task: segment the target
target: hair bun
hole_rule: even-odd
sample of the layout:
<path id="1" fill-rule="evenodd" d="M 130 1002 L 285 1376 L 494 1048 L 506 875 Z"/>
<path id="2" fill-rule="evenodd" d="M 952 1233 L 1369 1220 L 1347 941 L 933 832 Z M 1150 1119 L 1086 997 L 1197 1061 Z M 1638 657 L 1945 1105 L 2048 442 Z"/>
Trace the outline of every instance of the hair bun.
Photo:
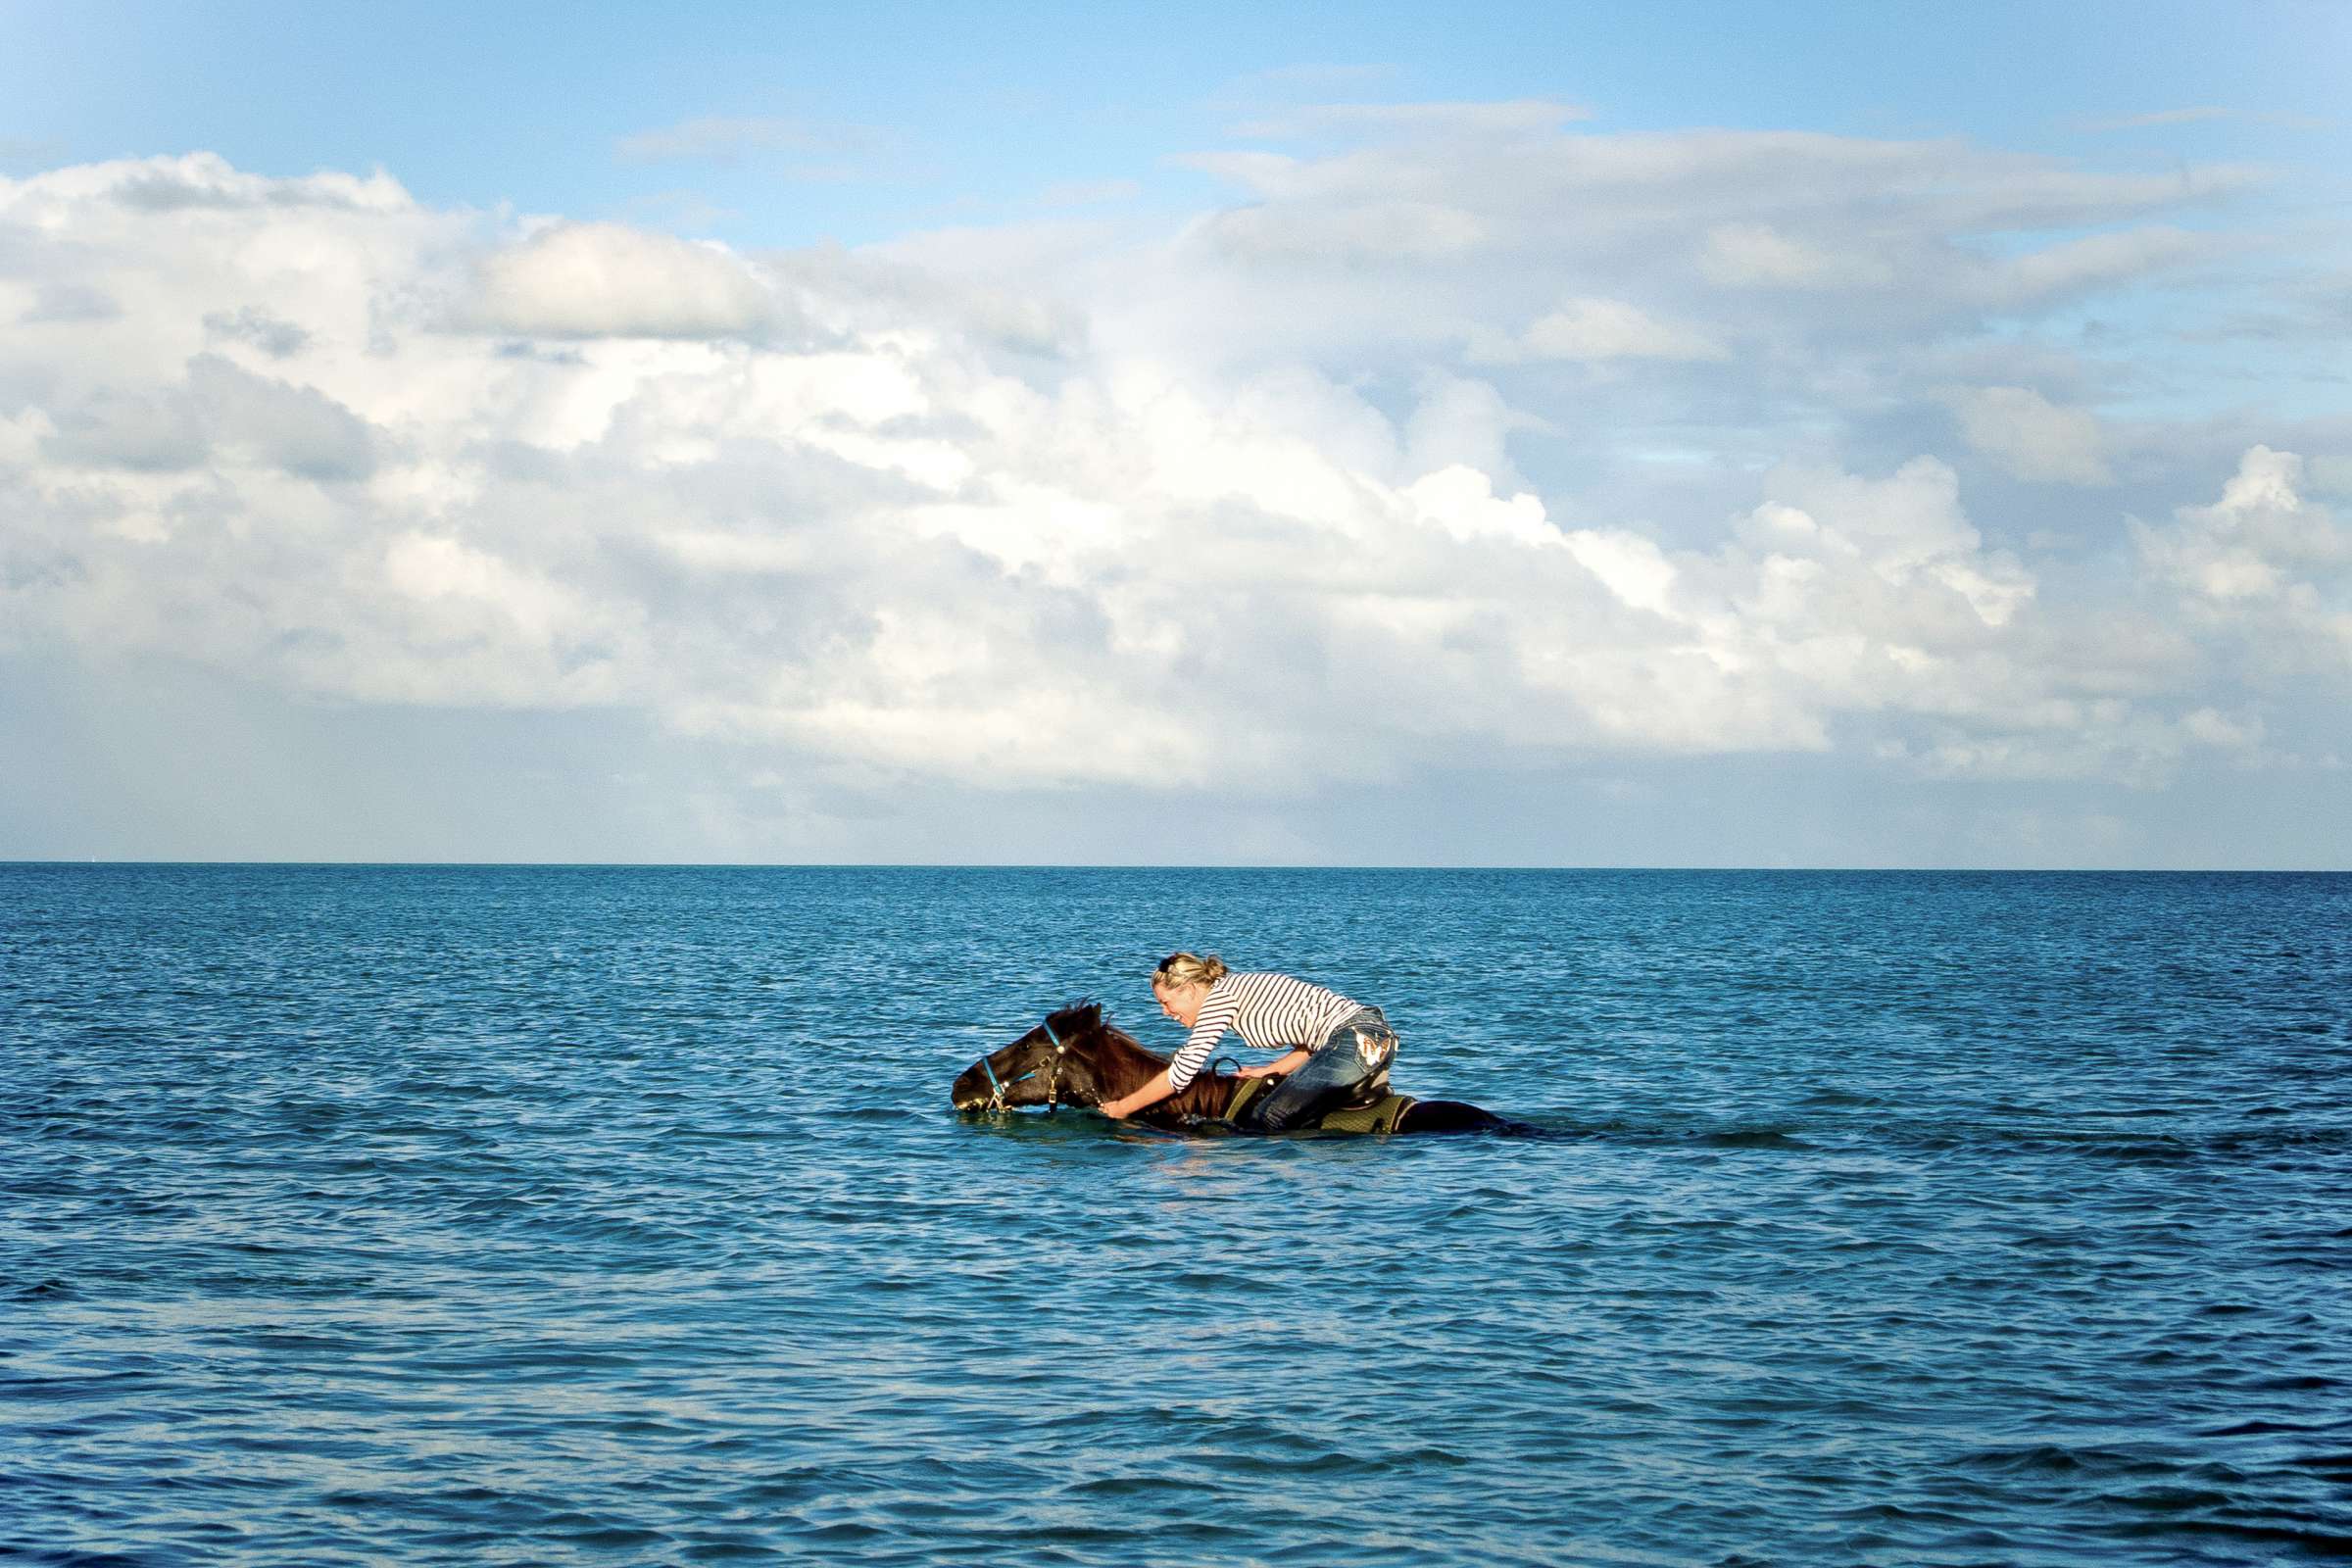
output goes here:
<path id="1" fill-rule="evenodd" d="M 1203 956 L 1180 950 L 1159 961 L 1154 970 L 1154 983 L 1169 986 L 1212 985 L 1231 970 L 1215 954 Z"/>

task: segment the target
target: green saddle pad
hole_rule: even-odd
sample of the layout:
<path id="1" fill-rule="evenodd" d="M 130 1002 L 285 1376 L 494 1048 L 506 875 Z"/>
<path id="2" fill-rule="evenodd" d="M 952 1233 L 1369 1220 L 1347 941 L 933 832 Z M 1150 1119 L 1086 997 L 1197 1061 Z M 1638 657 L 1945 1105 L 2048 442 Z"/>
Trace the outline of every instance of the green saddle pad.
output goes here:
<path id="1" fill-rule="evenodd" d="M 1317 1123 L 1319 1130 L 1351 1133 L 1393 1133 L 1405 1110 L 1414 1102 L 1411 1097 L 1391 1093 L 1367 1104 L 1344 1107 L 1327 1113 Z"/>
<path id="2" fill-rule="evenodd" d="M 1313 1125 L 1315 1130 L 1349 1133 L 1393 1133 L 1405 1110 L 1414 1102 L 1412 1098 L 1386 1092 L 1377 1099 L 1328 1111 Z M 1277 1079 L 1255 1078 L 1242 1080 L 1233 1099 L 1226 1108 L 1224 1120 L 1239 1122 L 1250 1105 Z"/>

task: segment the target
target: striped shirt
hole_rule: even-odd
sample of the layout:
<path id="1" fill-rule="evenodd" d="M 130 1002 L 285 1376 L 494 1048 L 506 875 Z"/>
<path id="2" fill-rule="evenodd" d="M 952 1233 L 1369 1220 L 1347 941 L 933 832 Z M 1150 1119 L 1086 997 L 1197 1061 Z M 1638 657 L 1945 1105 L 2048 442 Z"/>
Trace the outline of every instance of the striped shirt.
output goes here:
<path id="1" fill-rule="evenodd" d="M 1181 1091 L 1207 1063 L 1214 1045 L 1230 1029 L 1248 1045 L 1266 1052 L 1320 1048 L 1342 1022 L 1361 1009 L 1362 1004 L 1323 987 L 1274 972 L 1229 972 L 1215 982 L 1204 998 L 1190 1036 L 1171 1061 L 1168 1071 L 1171 1086 Z"/>

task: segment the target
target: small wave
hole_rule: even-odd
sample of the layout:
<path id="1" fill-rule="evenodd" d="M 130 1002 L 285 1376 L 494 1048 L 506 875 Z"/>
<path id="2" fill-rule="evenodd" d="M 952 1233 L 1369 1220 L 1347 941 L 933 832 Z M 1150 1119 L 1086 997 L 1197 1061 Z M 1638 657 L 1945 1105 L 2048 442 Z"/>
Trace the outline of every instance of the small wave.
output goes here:
<path id="1" fill-rule="evenodd" d="M 2150 1539 L 2175 1535 L 2209 1536 L 2251 1546 L 2285 1547 L 2317 1557 L 2352 1559 L 2352 1534 L 2298 1524 L 2280 1524 L 2195 1517 L 2146 1520 L 2123 1527 L 2117 1532 L 2129 1538 Z"/>
<path id="2" fill-rule="evenodd" d="M 1620 1119 L 1592 1122 L 1569 1112 L 1539 1113 L 1517 1128 L 1517 1136 L 1556 1141 L 1606 1142 L 1642 1146 L 1671 1146 L 1767 1150 L 1802 1150 L 1816 1147 L 1805 1135 L 1808 1130 L 1800 1124 L 1769 1123 L 1758 1125 L 1642 1122 Z"/>
<path id="3" fill-rule="evenodd" d="M 1191 1481 L 1154 1474 L 1142 1474 L 1092 1478 L 1071 1483 L 1059 1489 L 1058 1494 L 1066 1497 L 1110 1499 L 1160 1496 L 1178 1498 L 1196 1493 L 1198 1489 Z"/>
<path id="4" fill-rule="evenodd" d="M 2328 1433 L 2352 1429 L 2352 1418 L 2307 1423 L 2262 1419 L 2253 1419 L 2219 1428 L 2209 1429 L 2201 1435 L 2208 1437 L 2221 1438 Z"/>
<path id="5" fill-rule="evenodd" d="M 2053 1444 L 2035 1444 L 2013 1447 L 1984 1449 L 1963 1455 L 1958 1462 L 1964 1466 L 2005 1475 L 2069 1475 L 2114 1468 L 2119 1459 L 2113 1453 L 2077 1449 Z"/>
<path id="6" fill-rule="evenodd" d="M 1713 1147 L 1737 1149 L 1809 1149 L 1815 1146 L 1792 1131 L 1781 1128 L 1735 1129 L 1704 1134 L 1700 1140 Z"/>

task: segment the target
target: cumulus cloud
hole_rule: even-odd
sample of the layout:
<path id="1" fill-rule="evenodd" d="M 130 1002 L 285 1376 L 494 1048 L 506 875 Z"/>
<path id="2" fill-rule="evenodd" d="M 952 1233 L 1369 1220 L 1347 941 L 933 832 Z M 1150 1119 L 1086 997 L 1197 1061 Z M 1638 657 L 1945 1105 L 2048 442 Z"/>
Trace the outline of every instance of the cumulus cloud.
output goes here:
<path id="1" fill-rule="evenodd" d="M 195 467 L 208 454 L 204 433 L 185 396 L 133 393 L 94 395 L 79 408 L 60 410 L 44 418 L 51 428 L 40 443 L 43 456 L 66 466 L 166 472 Z"/>
<path id="2" fill-rule="evenodd" d="M 208 313 L 202 319 L 207 332 L 251 345 L 272 359 L 284 359 L 299 353 L 310 343 L 311 334 L 294 323 L 281 319 L 259 308 L 249 306 L 238 310 Z"/>
<path id="3" fill-rule="evenodd" d="M 67 466 L 168 472 L 195 468 L 210 462 L 265 464 L 299 477 L 323 480 L 364 478 L 373 466 L 373 437 L 367 423 L 342 405 L 315 390 L 255 375 L 214 355 L 199 355 L 189 362 L 183 382 L 155 392 L 98 393 L 79 407 L 58 410 L 55 432 L 43 442 L 44 455 Z"/>
<path id="4" fill-rule="evenodd" d="M 2300 456 L 2258 446 L 2247 452 L 2215 504 L 2179 508 L 2169 528 L 2133 521 L 2132 534 L 2145 563 L 2180 591 L 2184 608 L 2202 622 L 2242 638 L 2259 662 L 2274 665 L 2304 665 L 2338 675 L 2352 675 L 2352 531 L 2328 508 L 2305 497 L 2305 466 Z"/>
<path id="5" fill-rule="evenodd" d="M 319 209 L 361 213 L 389 213 L 409 206 L 408 193 L 383 171 L 364 178 L 332 172 L 297 178 L 277 178 L 239 171 L 216 154 L 198 153 L 175 159 L 156 159 L 75 167 L 54 172 L 28 183 L 38 192 L 63 202 L 99 197 L 133 211 L 154 214 L 199 211 L 234 212 L 267 209 L 285 211 Z"/>
<path id="6" fill-rule="evenodd" d="M 19 318 L 20 324 L 28 325 L 88 322 L 108 320 L 121 315 L 120 307 L 112 298 L 99 290 L 71 282 L 59 281 L 42 285 L 33 303 Z"/>
<path id="7" fill-rule="evenodd" d="M 418 204 L 385 174 L 267 180 L 204 156 L 79 168 L 0 184 L 0 318 L 23 321 L 71 285 L 113 307 L 39 318 L 0 340 L 0 623 L 15 647 L 172 659 L 348 703 L 625 711 L 665 732 L 740 746 L 761 771 L 816 765 L 981 788 L 1299 792 L 1339 775 L 1398 779 L 1458 758 L 1813 751 L 1943 777 L 2156 777 L 2197 753 L 2262 756 L 2278 736 L 2252 697 L 2217 688 L 2210 650 L 2261 635 L 2241 607 L 2294 605 L 2307 643 L 2343 619 L 2342 529 L 2303 494 L 2294 459 L 2258 447 L 2220 501 L 2137 533 L 2128 590 L 2102 589 L 2018 553 L 2028 530 L 1982 500 L 1969 452 L 2010 475 L 2086 487 L 2110 480 L 2100 416 L 2005 380 L 1954 393 L 1950 343 L 1986 341 L 1984 313 L 2160 277 L 2189 252 L 2142 234 L 2087 249 L 2071 233 L 2211 198 L 2232 175 L 2150 184 L 1961 146 L 1720 132 L 1612 137 L 1563 128 L 1559 105 L 1323 115 L 1315 135 L 1363 138 L 1337 151 L 1216 156 L 1247 199 L 1177 225 L 1046 224 L 915 237 L 886 248 L 751 255 L 614 223 L 514 220 Z M 2208 617 L 2182 630 L 2142 603 L 2158 585 Z M 1983 236 L 2039 223 L 2054 232 L 1994 257 Z"/>
<path id="8" fill-rule="evenodd" d="M 696 243 L 612 223 L 558 223 L 482 259 L 466 323 L 486 330 L 568 338 L 618 337 L 708 339 L 757 336 L 787 326 L 794 317 L 789 302 L 748 262 L 715 244 Z"/>

